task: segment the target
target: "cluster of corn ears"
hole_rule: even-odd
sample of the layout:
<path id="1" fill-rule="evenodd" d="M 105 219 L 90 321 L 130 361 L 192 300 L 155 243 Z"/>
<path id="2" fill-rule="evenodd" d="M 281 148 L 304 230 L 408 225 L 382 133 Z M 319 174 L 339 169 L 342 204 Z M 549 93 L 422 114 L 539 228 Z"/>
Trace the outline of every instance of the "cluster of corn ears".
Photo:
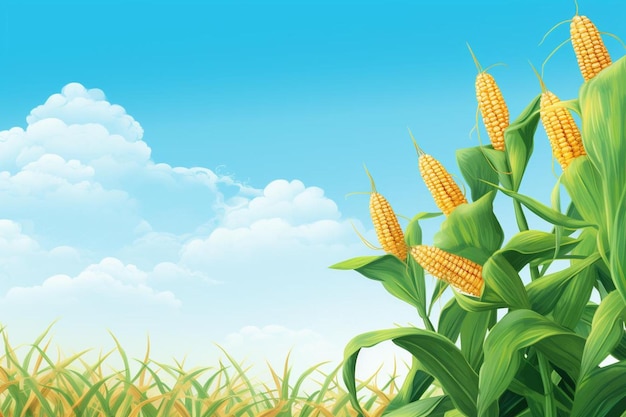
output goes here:
<path id="1" fill-rule="evenodd" d="M 377 236 L 386 255 L 353 258 L 332 266 L 336 269 L 351 269 L 380 282 L 393 295 L 415 307 L 425 328 L 406 327 L 375 331 L 357 336 L 346 346 L 343 376 L 354 407 L 365 417 L 356 395 L 355 371 L 359 350 L 390 340 L 413 355 L 412 367 L 400 392 L 381 415 L 390 417 L 459 415 L 474 416 L 626 416 L 626 276 L 626 106 L 626 56 L 613 63 L 595 25 L 587 17 L 576 15 L 570 22 L 571 41 L 584 80 L 577 99 L 562 102 L 541 82 L 541 91 L 512 123 L 507 106 L 495 79 L 477 64 L 476 98 L 491 144 L 458 150 L 456 154 L 460 170 L 471 191 L 471 203 L 440 162 L 417 146 L 420 173 L 434 200 L 445 217 L 431 247 L 422 244 L 421 221 L 440 213 L 419 213 L 403 231 L 389 202 L 371 186 L 370 211 Z M 563 170 L 554 190 L 564 184 L 572 203 L 564 213 L 557 204 L 550 207 L 518 192 L 525 169 L 532 154 L 534 134 L 541 120 L 554 155 Z M 492 209 L 496 192 L 501 192 L 512 198 L 519 232 L 505 243 L 502 227 Z M 449 285 L 454 289 L 452 297 L 443 308 L 436 325 L 430 320 L 432 305 Z M 524 207 L 552 225 L 550 231 L 528 230 Z M 425 272 L 439 279 L 427 304 Z M 443 395 L 423 398 L 433 382 L 442 388 Z M 568 267 L 552 272 L 556 260 L 570 262 Z M 524 283 L 519 272 L 527 266 L 531 282 Z M 599 366 L 610 355 L 616 361 L 609 366 Z M 599 294 L 600 304 L 591 301 L 593 289 Z M 580 130 L 570 110 L 580 115 Z M 498 319 L 498 310 L 506 314 Z"/>

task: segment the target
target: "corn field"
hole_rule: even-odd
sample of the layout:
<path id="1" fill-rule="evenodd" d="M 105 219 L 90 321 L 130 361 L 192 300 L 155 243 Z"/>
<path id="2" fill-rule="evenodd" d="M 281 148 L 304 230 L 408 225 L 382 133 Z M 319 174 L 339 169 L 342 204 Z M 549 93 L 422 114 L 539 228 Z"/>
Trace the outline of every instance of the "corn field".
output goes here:
<path id="1" fill-rule="evenodd" d="M 373 331 L 354 337 L 345 348 L 343 378 L 359 416 L 371 416 L 356 392 L 355 369 L 361 350 L 389 340 L 412 355 L 412 367 L 401 389 L 381 414 L 386 417 L 451 416 L 546 416 L 555 417 L 626 416 L 626 168 L 626 56 L 613 63 L 594 24 L 587 17 L 576 14 L 570 25 L 571 41 L 583 79 L 577 98 L 561 102 L 540 79 L 541 91 L 511 123 L 502 92 L 491 75 L 484 71 L 471 51 L 477 66 L 476 98 L 491 144 L 456 150 L 456 158 L 470 195 L 465 197 L 444 167 L 417 145 L 420 173 L 441 213 L 418 213 L 402 231 L 391 205 L 377 192 L 372 194 L 371 212 L 378 240 L 387 254 L 355 258 L 335 264 L 331 268 L 356 271 L 370 279 L 380 281 L 389 293 L 414 307 L 423 321 L 423 328 L 405 327 Z M 554 186 L 550 206 L 518 192 L 532 152 L 535 134 L 540 120 L 562 171 Z M 492 207 L 498 192 L 511 201 L 519 231 L 505 243 L 503 229 Z M 444 214 L 432 246 L 423 245 L 421 223 Z M 442 310 L 437 323 L 431 321 L 432 307 L 448 287 L 454 293 Z M 528 210 L 549 224 L 549 230 L 530 230 L 526 216 Z M 560 186 L 564 187 L 572 203 L 564 210 L 560 209 Z M 426 292 L 425 273 L 438 278 L 431 294 Z M 440 396 L 428 391 L 434 381 L 441 386 Z M 600 303 L 591 301 L 594 289 L 599 295 Z M 572 111 L 580 117 L 580 129 L 572 116 Z M 613 363 L 600 367 L 608 357 Z"/>
<path id="2" fill-rule="evenodd" d="M 626 57 L 612 61 L 593 22 L 577 14 L 571 21 L 571 40 L 583 80 L 577 98 L 561 101 L 540 81 L 541 90 L 513 121 L 495 78 L 481 67 L 470 48 L 478 70 L 475 87 L 478 108 L 491 144 L 456 150 L 457 161 L 470 195 L 465 195 L 443 165 L 414 141 L 420 175 L 441 213 L 418 212 L 403 230 L 389 201 L 376 188 L 372 178 L 369 210 L 384 255 L 353 258 L 330 266 L 335 269 L 354 270 L 369 279 L 379 281 L 390 294 L 415 308 L 424 327 L 398 327 L 359 334 L 346 345 L 343 363 L 328 375 L 312 367 L 294 380 L 287 360 L 281 373 L 269 368 L 272 386 L 249 380 L 243 367 L 224 352 L 230 361 L 213 368 L 185 369 L 184 364 L 167 365 L 151 361 L 148 348 L 145 358 L 131 362 L 120 345 L 94 363 L 84 362 L 82 352 L 64 359 L 51 357 L 46 331 L 23 351 L 11 346 L 5 328 L 0 328 L 5 351 L 0 352 L 0 417 L 240 417 L 419 417 L 626 416 L 626 168 Z M 549 206 L 519 192 L 540 121 L 561 169 Z M 394 376 L 382 387 L 356 379 L 356 367 L 361 350 L 389 341 L 410 353 L 413 359 L 404 382 L 397 385 Z M 510 199 L 519 231 L 505 243 L 503 228 L 492 207 L 498 192 Z M 442 219 L 432 245 L 423 245 L 421 223 Z M 526 216 L 529 211 L 549 224 L 549 230 L 530 230 Z M 432 310 L 447 289 L 453 293 L 434 324 Z M 104 362 L 112 354 L 120 355 L 124 369 L 107 372 Z M 310 394 L 301 388 L 308 378 L 318 378 L 318 389 Z M 564 187 L 572 203 L 563 211 L 560 207 L 560 187 Z M 426 273 L 439 279 L 429 293 L 426 284 Z M 599 293 L 600 303 L 592 302 L 592 291 Z M 571 114 L 579 115 L 580 128 Z M 610 357 L 615 362 L 601 366 Z"/>

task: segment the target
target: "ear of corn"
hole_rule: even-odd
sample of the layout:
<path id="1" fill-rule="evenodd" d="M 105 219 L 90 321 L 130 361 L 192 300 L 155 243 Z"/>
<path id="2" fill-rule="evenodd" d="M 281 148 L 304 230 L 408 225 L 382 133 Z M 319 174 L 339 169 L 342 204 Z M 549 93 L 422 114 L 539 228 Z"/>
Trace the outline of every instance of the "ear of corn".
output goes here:
<path id="1" fill-rule="evenodd" d="M 553 154 L 558 161 L 564 171 L 574 158 L 586 154 L 582 141 L 580 132 L 570 112 L 565 107 L 556 107 L 552 109 L 546 110 L 546 108 L 560 102 L 557 96 L 551 92 L 546 90 L 542 94 L 540 102 L 540 114 L 543 125 L 551 144 Z"/>
<path id="2" fill-rule="evenodd" d="M 475 84 L 476 90 L 476 94 L 482 118 L 487 132 L 494 149 L 499 150 L 504 150 L 504 131 L 509 125 L 509 112 L 501 92 L 493 76 L 485 72 L 481 72 L 477 75 Z"/>
<path id="3" fill-rule="evenodd" d="M 468 202 L 458 186 L 440 162 L 433 157 L 422 152 L 418 159 L 419 169 L 422 177 L 427 187 L 431 193 L 437 205 L 447 217 L 458 205 Z"/>
<path id="4" fill-rule="evenodd" d="M 403 232 L 396 216 L 390 204 L 385 197 L 376 191 L 375 185 L 371 176 L 368 171 L 367 173 L 370 178 L 372 187 L 372 191 L 370 195 L 370 213 L 377 237 L 383 249 L 386 252 L 394 255 L 403 261 L 407 259 L 408 248 L 405 242 Z"/>
<path id="5" fill-rule="evenodd" d="M 585 16 L 576 15 L 572 20 L 570 26 L 570 33 L 573 48 L 575 52 L 580 70 L 585 81 L 587 81 L 595 76 L 603 69 L 607 67 L 611 64 L 611 58 L 595 25 Z"/>
<path id="6" fill-rule="evenodd" d="M 452 285 L 463 292 L 479 297 L 482 293 L 483 285 L 482 270 L 482 266 L 467 259 L 431 246 L 419 245 L 411 248 L 411 254 L 422 267 L 426 271 L 437 278 L 442 280 Z"/>

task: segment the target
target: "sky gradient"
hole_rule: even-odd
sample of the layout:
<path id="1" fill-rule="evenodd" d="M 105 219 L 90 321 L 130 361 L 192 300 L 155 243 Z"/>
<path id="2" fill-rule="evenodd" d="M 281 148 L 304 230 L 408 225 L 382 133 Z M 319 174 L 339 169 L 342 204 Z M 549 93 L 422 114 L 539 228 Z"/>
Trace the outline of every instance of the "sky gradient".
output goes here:
<path id="1" fill-rule="evenodd" d="M 370 190 L 363 163 L 374 176 L 378 188 L 401 216 L 437 210 L 419 175 L 416 156 L 406 128 L 410 128 L 421 146 L 460 178 L 453 150 L 478 145 L 477 134 L 469 135 L 476 121 L 475 67 L 465 43 L 469 43 L 483 66 L 505 63 L 492 69 L 514 119 L 541 90 L 528 62 L 539 67 L 554 48 L 569 37 L 568 24 L 558 26 L 541 46 L 537 45 L 552 26 L 575 15 L 572 1 L 296 1 L 270 2 L 232 1 L 128 1 L 6 1 L 0 4 L 0 306 L 1 320 L 17 343 L 29 343 L 56 318 L 55 339 L 64 351 L 114 346 L 106 329 L 113 331 L 132 356 L 140 357 L 149 331 L 155 356 L 163 361 L 189 353 L 193 363 L 216 364 L 220 353 L 212 343 L 223 345 L 235 358 L 249 357 L 262 367 L 266 357 L 279 367 L 291 346 L 300 370 L 323 360 L 339 361 L 345 343 L 358 333 L 420 321 L 414 311 L 388 295 L 381 286 L 354 273 L 329 270 L 327 266 L 351 257 L 376 254 L 360 241 L 352 226 L 374 243 L 367 196 L 348 193 Z M 544 79 L 549 89 L 562 99 L 575 98 L 582 81 L 570 43 L 564 45 L 545 66 Z M 540 126 L 522 192 L 548 204 L 554 178 L 549 145 Z M 602 30 L 621 37 L 626 2 L 582 0 L 578 9 Z M 499 195 L 495 206 L 508 236 L 515 232 L 510 201 Z M 623 55 L 623 45 L 605 35 L 606 45 L 615 60 Z M 438 219 L 424 224 L 426 243 L 438 228 Z M 365 372 L 375 369 L 383 355 L 373 357 Z M 531 226 L 549 230 L 548 226 L 530 217 Z"/>

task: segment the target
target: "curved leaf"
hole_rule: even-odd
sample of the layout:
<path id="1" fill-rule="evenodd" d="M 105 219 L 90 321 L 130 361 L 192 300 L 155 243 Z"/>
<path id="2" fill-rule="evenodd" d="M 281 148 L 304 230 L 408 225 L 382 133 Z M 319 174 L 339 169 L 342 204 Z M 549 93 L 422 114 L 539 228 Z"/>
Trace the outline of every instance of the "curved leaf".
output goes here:
<path id="1" fill-rule="evenodd" d="M 492 190 L 484 181 L 494 183 L 498 181 L 498 175 L 485 153 L 485 148 L 479 146 L 470 148 L 458 149 L 456 152 L 457 163 L 464 178 L 471 190 L 472 201 L 476 201 Z"/>
<path id="2" fill-rule="evenodd" d="M 536 200 L 513 191 L 508 190 L 499 186 L 491 184 L 496 188 L 518 201 L 525 206 L 531 211 L 544 220 L 554 225 L 564 227 L 570 229 L 578 229 L 586 227 L 596 227 L 598 226 L 587 221 L 575 219 L 563 214 L 544 205 Z"/>
<path id="3" fill-rule="evenodd" d="M 601 368 L 595 369 L 578 385 L 571 415 L 573 417 L 600 417 L 618 415 L 620 414 L 610 414 L 614 406 L 623 401 L 626 396 L 626 362 L 620 362 Z"/>
<path id="4" fill-rule="evenodd" d="M 422 244 L 422 230 L 421 226 L 419 222 L 420 220 L 438 217 L 442 215 L 442 212 L 433 213 L 425 212 L 421 212 L 414 216 L 409 223 L 406 228 L 405 233 L 405 240 L 406 244 L 410 247 Z"/>
<path id="5" fill-rule="evenodd" d="M 505 151 L 511 172 L 511 182 L 514 191 L 518 190 L 533 149 L 533 145 L 534 135 L 540 118 L 539 109 L 541 94 L 538 94 L 531 102 L 513 122 L 504 130 Z"/>
<path id="6" fill-rule="evenodd" d="M 405 406 L 418 400 L 431 385 L 434 379 L 432 376 L 426 373 L 419 368 L 419 361 L 413 356 L 411 368 L 405 379 L 401 388 L 385 409 L 385 416 L 389 412 L 403 408 Z"/>
<path id="7" fill-rule="evenodd" d="M 420 301 L 419 279 L 414 279 L 409 272 L 409 266 L 393 255 L 388 254 L 380 256 L 357 257 L 331 266 L 330 268 L 337 269 L 353 269 L 368 278 L 375 280 L 380 281 L 388 292 L 394 296 L 412 305 L 417 308 L 420 308 Z M 409 263 L 414 262 L 412 258 L 408 258 Z"/>
<path id="8" fill-rule="evenodd" d="M 584 266 L 580 270 L 575 279 L 570 280 L 562 293 L 554 297 L 558 300 L 554 309 L 553 317 L 556 322 L 568 328 L 573 329 L 579 322 L 597 279 L 597 266 L 604 263 L 600 255 L 597 251 L 597 230 L 588 228 L 583 230 L 580 236 L 580 242 L 572 251 L 572 255 L 583 256 L 587 256 L 587 259 L 572 259 L 570 262 L 572 266 Z M 595 260 L 593 264 L 587 267 L 590 261 Z"/>
<path id="9" fill-rule="evenodd" d="M 584 270 L 589 269 L 591 276 L 582 279 L 593 283 L 594 277 L 592 265 L 600 259 L 597 253 L 595 256 L 591 256 L 581 262 L 577 262 L 569 267 L 559 271 L 542 277 L 529 283 L 526 288 L 531 304 L 533 310 L 541 314 L 546 314 L 553 310 L 559 300 L 562 298 L 563 294 L 574 277 L 576 277 Z M 583 308 L 586 303 L 587 300 L 584 301 Z"/>
<path id="10" fill-rule="evenodd" d="M 473 369 L 478 370 L 483 361 L 483 343 L 492 317 L 497 313 L 493 310 L 482 312 L 467 312 L 462 323 L 461 332 L 461 350 L 464 355 Z"/>
<path id="11" fill-rule="evenodd" d="M 430 374 L 438 380 L 446 394 L 450 396 L 456 408 L 469 416 L 476 416 L 476 400 L 478 393 L 478 376 L 465 359 L 457 347 L 449 340 L 443 336 L 431 331 L 414 328 L 396 328 L 365 333 L 353 338 L 347 345 L 344 352 L 344 363 L 343 378 L 351 397 L 351 401 L 356 410 L 363 413 L 356 396 L 355 372 L 357 359 L 359 352 L 362 348 L 373 346 L 384 341 L 390 340 L 410 353 L 418 359 L 424 371 Z"/>
<path id="12" fill-rule="evenodd" d="M 400 408 L 387 413 L 386 409 L 383 415 L 385 417 L 443 417 L 447 411 L 454 409 L 454 405 L 448 395 L 426 398 L 406 405 Z"/>
<path id="13" fill-rule="evenodd" d="M 504 233 L 493 211 L 492 205 L 496 192 L 492 191 L 475 202 L 458 206 L 447 218 L 442 224 L 439 232 L 434 235 L 433 242 L 434 246 L 451 253 L 467 258 L 477 263 L 482 264 L 501 246 L 504 239 Z"/>
<path id="14" fill-rule="evenodd" d="M 533 260 L 553 256 L 558 244 L 559 256 L 567 253 L 575 247 L 580 241 L 563 235 L 558 242 L 555 234 L 533 230 L 528 230 L 516 233 L 498 253 L 505 257 L 510 264 L 518 271 Z"/>
<path id="15" fill-rule="evenodd" d="M 451 298 L 443 308 L 439 316 L 439 320 L 437 329 L 438 333 L 443 335 L 453 342 L 455 343 L 460 333 L 462 324 L 467 314 L 466 310 L 462 309 L 455 298 Z"/>
<path id="16" fill-rule="evenodd" d="M 522 353 L 521 349 L 532 346 L 545 354 L 548 359 L 574 377 L 578 377 L 580 361 L 585 342 L 583 338 L 531 310 L 517 310 L 509 313 L 493 327 L 485 342 L 484 351 L 485 356 L 483 365 L 480 371 L 478 406 L 479 415 L 486 411 L 509 386 L 520 366 Z"/>
<path id="17" fill-rule="evenodd" d="M 584 220 L 606 228 L 606 223 L 604 203 L 602 192 L 602 181 L 599 173 L 585 154 L 574 159 L 562 174 L 561 180 L 578 212 Z"/>
<path id="18" fill-rule="evenodd" d="M 581 112 L 582 130 L 582 140 L 587 154 L 593 165 L 598 171 L 602 180 L 602 190 L 604 206 L 607 213 L 616 213 L 620 207 L 620 202 L 623 191 L 626 187 L 626 170 L 624 170 L 624 161 L 626 157 L 626 123 L 624 123 L 626 112 L 626 85 L 623 81 L 626 77 L 626 57 L 622 57 L 590 80 L 582 85 L 579 94 L 579 104 Z M 608 241 L 612 239 L 613 233 L 622 234 L 623 225 L 613 226 L 613 219 L 608 219 Z"/>
<path id="19" fill-rule="evenodd" d="M 626 301 L 626 236 L 623 231 L 626 224 L 626 187 L 623 192 L 619 207 L 616 211 L 613 223 L 614 231 L 610 238 L 610 270 L 613 283 L 621 295 L 622 299 Z"/>
<path id="20" fill-rule="evenodd" d="M 581 369 L 579 380 L 583 379 L 597 366 L 602 362 L 619 343 L 624 333 L 623 326 L 623 317 L 626 312 L 626 304 L 617 292 L 613 292 L 604 298 L 598 307 L 592 321 L 591 330 L 586 342 L 582 358 Z"/>
<path id="21" fill-rule="evenodd" d="M 489 145 L 483 149 L 485 155 L 495 170 L 498 176 L 499 182 L 504 188 L 509 189 L 513 188 L 512 181 L 511 172 L 508 163 L 506 152 L 494 149 Z M 483 179 L 478 178 L 478 180 L 483 182 L 488 183 L 488 181 Z"/>
<path id="22" fill-rule="evenodd" d="M 530 308 L 530 302 L 523 283 L 518 273 L 505 258 L 502 254 L 497 253 L 488 260 L 483 266 L 482 274 L 485 282 L 485 287 L 483 298 L 489 298 L 491 294 L 495 295 L 506 303 L 512 308 Z"/>

